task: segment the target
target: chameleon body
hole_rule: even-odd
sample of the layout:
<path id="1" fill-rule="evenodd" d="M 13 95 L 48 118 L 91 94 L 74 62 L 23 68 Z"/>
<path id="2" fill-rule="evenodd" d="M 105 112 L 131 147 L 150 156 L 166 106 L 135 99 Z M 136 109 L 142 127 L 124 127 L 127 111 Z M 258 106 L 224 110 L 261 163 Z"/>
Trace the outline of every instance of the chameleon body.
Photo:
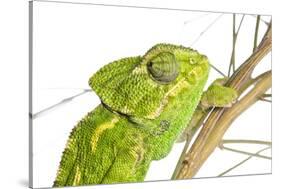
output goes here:
<path id="1" fill-rule="evenodd" d="M 190 48 L 169 44 L 157 44 L 147 51 L 146 55 L 120 59 L 104 66 L 90 78 L 89 84 L 103 102 L 82 119 L 72 131 L 63 154 L 53 187 L 64 186 L 71 186 L 106 183 L 135 182 L 143 181 L 151 161 L 163 159 L 168 154 L 176 140 L 188 124 L 200 100 L 209 72 L 209 63 L 207 57 Z"/>

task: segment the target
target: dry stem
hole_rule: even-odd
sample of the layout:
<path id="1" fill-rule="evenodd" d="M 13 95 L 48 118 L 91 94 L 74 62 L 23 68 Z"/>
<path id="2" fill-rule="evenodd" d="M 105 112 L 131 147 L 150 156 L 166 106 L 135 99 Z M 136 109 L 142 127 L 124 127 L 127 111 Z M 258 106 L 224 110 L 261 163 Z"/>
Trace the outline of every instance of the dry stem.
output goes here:
<path id="1" fill-rule="evenodd" d="M 240 100 L 234 104 L 231 108 L 216 108 L 212 111 L 199 134 L 197 138 L 183 160 L 179 172 L 175 178 L 178 179 L 192 178 L 197 172 L 206 160 L 218 145 L 222 139 L 224 134 L 234 120 L 242 113 L 261 98 L 264 94 L 271 86 L 271 81 L 272 75 L 270 70 L 266 72 L 257 77 L 259 79 L 252 79 L 251 76 L 254 69 L 261 59 L 271 51 L 272 44 L 271 41 L 272 36 L 271 31 L 271 23 L 270 23 L 267 31 L 259 45 L 255 50 L 251 56 L 239 67 L 230 78 L 226 84 L 226 85 L 235 89 L 240 92 L 243 91 L 250 86 L 254 84 L 254 88 Z"/>

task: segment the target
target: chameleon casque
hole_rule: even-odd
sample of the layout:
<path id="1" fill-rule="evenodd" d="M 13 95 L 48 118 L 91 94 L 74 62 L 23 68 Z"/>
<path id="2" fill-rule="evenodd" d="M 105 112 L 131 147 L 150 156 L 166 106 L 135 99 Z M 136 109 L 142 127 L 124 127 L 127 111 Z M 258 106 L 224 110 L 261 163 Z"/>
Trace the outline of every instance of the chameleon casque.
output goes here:
<path id="1" fill-rule="evenodd" d="M 93 90 L 100 98 L 102 103 L 84 117 L 71 132 L 63 154 L 53 187 L 66 186 L 71 186 L 106 183 L 135 182 L 143 181 L 152 161 L 161 159 L 168 155 L 174 143 L 187 126 L 201 98 L 204 86 L 207 81 L 210 67 L 207 57 L 190 48 L 169 44 L 156 44 L 145 55 L 120 59 L 104 66 L 89 79 L 89 84 Z M 211 100 L 217 95 L 224 105 L 233 100 L 235 93 L 228 88 L 224 87 L 228 92 L 221 92 L 218 84 L 205 98 Z"/>

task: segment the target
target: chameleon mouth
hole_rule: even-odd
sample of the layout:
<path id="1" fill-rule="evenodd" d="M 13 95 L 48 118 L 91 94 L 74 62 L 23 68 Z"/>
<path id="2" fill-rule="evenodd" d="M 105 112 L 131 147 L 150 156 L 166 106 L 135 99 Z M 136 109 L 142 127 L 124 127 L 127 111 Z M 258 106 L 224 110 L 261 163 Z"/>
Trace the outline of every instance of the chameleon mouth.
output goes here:
<path id="1" fill-rule="evenodd" d="M 201 79 L 206 77 L 207 74 L 208 76 L 209 70 L 209 61 L 206 55 L 200 55 L 198 59 L 197 57 L 197 60 L 193 62 L 189 62 L 191 67 L 191 69 L 188 73 L 186 77 L 187 81 L 192 85 L 193 85 L 200 81 Z"/>

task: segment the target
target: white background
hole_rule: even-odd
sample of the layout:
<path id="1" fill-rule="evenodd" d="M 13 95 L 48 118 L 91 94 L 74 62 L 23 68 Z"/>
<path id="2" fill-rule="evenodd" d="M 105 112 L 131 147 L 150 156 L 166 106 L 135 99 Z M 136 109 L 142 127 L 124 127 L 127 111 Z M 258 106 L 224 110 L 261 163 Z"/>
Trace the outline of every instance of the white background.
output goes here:
<path id="1" fill-rule="evenodd" d="M 141 55 L 153 45 L 160 42 L 179 44 L 189 47 L 190 46 L 207 55 L 212 63 L 222 71 L 227 74 L 232 44 L 232 14 L 162 10 L 106 6 L 34 2 L 34 25 L 33 100 L 33 114 L 81 91 L 81 88 L 89 88 L 88 80 L 91 75 L 108 62 L 124 57 Z M 73 100 L 69 103 L 54 109 L 34 119 L 33 126 L 34 131 L 33 144 L 34 148 L 33 152 L 34 164 L 33 173 L 34 187 L 42 187 L 51 186 L 55 178 L 63 150 L 70 132 L 74 126 L 88 112 L 94 109 L 100 102 L 97 96 L 93 93 L 88 93 Z M 224 138 L 233 139 L 271 140 L 271 105 L 261 101 L 236 120 Z M 217 149 L 208 161 L 195 177 L 214 177 L 246 157 L 232 152 L 223 152 Z M 169 180 L 172 174 L 184 144 L 176 144 L 168 157 L 160 161 L 153 161 L 145 180 Z M 245 18 L 238 37 L 236 62 L 241 63 L 251 53 L 252 49 L 256 18 L 247 14 Z M 271 161 L 256 158 L 250 161 L 227 175 L 239 175 L 271 172 Z M 260 72 L 270 69 L 271 65 L 270 54 L 263 61 L 259 67 Z M 254 152 L 262 147 L 250 145 L 237 145 L 234 147 Z M 220 76 L 213 70 L 210 71 L 209 83 Z M 267 27 L 263 22 L 260 26 L 260 40 Z M 237 27 L 242 16 L 237 14 Z M 269 21 L 270 17 L 263 16 L 262 19 Z M 270 156 L 270 149 L 265 153 Z M 218 20 L 206 30 L 217 18 Z M 202 35 L 197 42 L 200 32 Z"/>
<path id="2" fill-rule="evenodd" d="M 27 52 L 27 2 L 22 2 L 12 3 L 12 0 L 1 12 L 1 24 L 3 19 L 5 26 L 1 26 L 1 41 L 5 43 L 1 49 L 1 62 L 3 73 L 1 73 L 1 84 L 2 88 L 1 99 L 1 106 L 2 104 L 1 114 L 3 118 L 1 126 L 1 181 L 4 188 L 27 187 L 28 156 L 27 149 L 27 129 L 28 121 L 27 117 L 28 103 L 28 93 L 27 86 L 28 82 L 27 78 L 28 74 Z M 142 188 L 146 187 L 177 188 L 181 188 L 181 186 L 198 187 L 205 187 L 213 184 L 222 188 L 230 185 L 234 187 L 241 186 L 241 183 L 245 184 L 245 188 L 254 186 L 257 188 L 264 187 L 277 180 L 280 169 L 280 165 L 277 161 L 273 161 L 273 175 L 229 178 L 196 180 L 171 182 L 148 183 L 129 185 L 105 186 L 99 188 Z M 248 12 L 251 13 L 274 13 L 273 5 L 268 4 L 271 1 L 261 2 L 255 1 L 255 5 L 247 4 L 244 2 L 236 1 L 232 3 L 228 2 L 224 4 L 220 2 L 219 8 L 212 0 L 212 4 L 208 3 L 203 4 L 199 1 L 187 4 L 174 1 L 170 3 L 154 1 L 154 3 L 143 2 L 138 4 L 130 2 L 134 5 L 140 5 L 181 8 L 223 11 Z M 273 135 L 274 143 L 278 145 L 277 136 L 279 129 L 277 122 L 273 122 Z M 277 151 L 277 147 L 274 146 L 273 156 L 275 160 L 280 159 L 280 155 Z M 279 54 L 274 54 L 275 61 L 274 69 L 279 70 L 277 62 Z M 274 95 L 279 96 L 277 86 L 273 82 L 274 87 L 273 90 Z M 273 17 L 274 23 L 274 28 L 278 28 L 278 22 L 277 17 Z M 273 114 L 273 118 L 277 121 L 278 110 L 275 108 Z M 278 36 L 274 35 L 274 44 L 278 44 Z M 278 106 L 278 102 L 274 99 L 274 107 Z M 273 48 L 278 50 L 278 47 Z"/>

